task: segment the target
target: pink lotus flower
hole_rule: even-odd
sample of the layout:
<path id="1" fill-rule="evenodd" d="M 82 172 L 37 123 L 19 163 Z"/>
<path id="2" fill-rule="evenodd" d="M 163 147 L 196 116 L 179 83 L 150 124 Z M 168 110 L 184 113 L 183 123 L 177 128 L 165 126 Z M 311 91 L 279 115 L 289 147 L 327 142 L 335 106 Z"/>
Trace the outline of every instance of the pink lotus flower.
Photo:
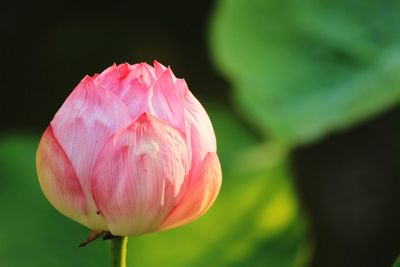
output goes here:
<path id="1" fill-rule="evenodd" d="M 206 112 L 189 90 L 184 80 L 176 78 L 169 67 L 167 68 L 155 61 L 153 67 L 145 63 L 131 65 L 127 64 L 115 65 L 92 77 L 86 76 L 73 91 L 58 111 L 43 135 L 37 151 L 37 169 L 40 185 L 46 197 L 54 207 L 66 216 L 92 229 L 100 231 L 109 231 L 115 235 L 137 235 L 172 228 L 191 222 L 206 212 L 215 201 L 221 185 L 221 169 L 216 150 L 216 142 L 213 128 Z"/>

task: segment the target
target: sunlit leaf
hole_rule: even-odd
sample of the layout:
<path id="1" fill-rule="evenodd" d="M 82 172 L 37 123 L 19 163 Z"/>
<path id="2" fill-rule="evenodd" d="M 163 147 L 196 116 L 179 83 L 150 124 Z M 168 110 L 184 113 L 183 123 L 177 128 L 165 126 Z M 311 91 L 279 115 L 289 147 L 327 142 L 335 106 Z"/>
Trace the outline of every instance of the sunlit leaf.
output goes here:
<path id="1" fill-rule="evenodd" d="M 399 102 L 400 94 L 400 21 L 398 17 L 400 10 L 400 1 L 390 1 L 383 4 L 378 1 L 346 1 L 342 0 L 329 2 L 312 0 L 307 1 L 273 0 L 222 0 L 218 2 L 211 26 L 211 47 L 216 64 L 234 87 L 235 98 L 243 114 L 264 133 L 281 142 L 292 144 L 308 142 L 320 137 L 331 131 L 351 126 Z"/>
<path id="2" fill-rule="evenodd" d="M 400 267 L 400 255 L 398 258 L 392 267 Z"/>

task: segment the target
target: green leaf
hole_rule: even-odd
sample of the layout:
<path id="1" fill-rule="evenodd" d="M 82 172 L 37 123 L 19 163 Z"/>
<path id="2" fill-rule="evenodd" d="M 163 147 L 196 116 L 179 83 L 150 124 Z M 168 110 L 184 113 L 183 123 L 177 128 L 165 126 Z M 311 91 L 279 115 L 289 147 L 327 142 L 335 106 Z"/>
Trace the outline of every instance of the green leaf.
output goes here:
<path id="1" fill-rule="evenodd" d="M 392 267 L 400 267 L 400 256 L 399 256 L 396 261 Z"/>
<path id="2" fill-rule="evenodd" d="M 84 240 L 88 234 L 89 230 L 65 217 L 55 210 L 47 201 L 41 191 L 36 174 L 35 165 L 35 153 L 39 139 L 24 135 L 8 136 L 0 138 L 0 200 L 2 213 L 0 223 L 0 257 L 2 266 L 32 266 L 49 267 L 58 266 L 62 267 L 77 266 L 109 266 L 110 262 L 109 253 L 109 244 L 100 241 L 95 242 L 84 248 L 78 248 L 78 244 Z"/>
<path id="3" fill-rule="evenodd" d="M 280 142 L 291 144 L 310 142 L 332 131 L 349 127 L 378 113 L 397 103 L 400 96 L 400 38 L 398 14 L 400 10 L 400 2 L 392 1 L 382 4 L 375 1 L 348 1 L 342 0 L 329 2 L 312 0 L 307 1 L 275 0 L 221 0 L 217 5 L 211 26 L 210 39 L 214 59 L 221 72 L 231 81 L 236 99 L 242 113 L 265 134 Z"/>

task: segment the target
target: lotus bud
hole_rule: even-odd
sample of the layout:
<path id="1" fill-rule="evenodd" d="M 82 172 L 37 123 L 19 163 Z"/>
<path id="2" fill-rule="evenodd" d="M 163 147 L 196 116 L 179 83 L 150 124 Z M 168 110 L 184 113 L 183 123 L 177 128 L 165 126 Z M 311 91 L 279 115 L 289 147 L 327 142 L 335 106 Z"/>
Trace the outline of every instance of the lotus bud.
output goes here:
<path id="1" fill-rule="evenodd" d="M 153 66 L 143 63 L 133 65 L 127 64 L 114 65 L 92 77 L 86 76 L 72 92 L 55 115 L 41 138 L 36 157 L 39 182 L 44 194 L 51 204 L 61 213 L 95 231 L 108 231 L 117 236 L 132 236 L 159 231 L 183 225 L 193 221 L 206 212 L 216 199 L 221 185 L 221 169 L 216 150 L 216 140 L 212 125 L 206 112 L 189 90 L 185 81 L 176 78 L 170 69 L 155 61 Z"/>

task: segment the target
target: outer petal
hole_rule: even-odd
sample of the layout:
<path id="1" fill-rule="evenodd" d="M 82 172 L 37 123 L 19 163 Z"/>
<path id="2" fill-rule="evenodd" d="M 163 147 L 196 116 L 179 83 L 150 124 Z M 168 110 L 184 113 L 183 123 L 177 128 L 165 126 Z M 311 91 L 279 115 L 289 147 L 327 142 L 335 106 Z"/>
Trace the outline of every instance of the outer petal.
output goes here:
<path id="1" fill-rule="evenodd" d="M 71 94 L 57 113 L 51 123 L 54 135 L 70 160 L 85 193 L 88 204 L 89 215 L 92 220 L 92 228 L 102 228 L 104 225 L 96 213 L 96 208 L 92 200 L 89 185 L 89 180 L 95 162 L 99 152 L 105 142 L 116 130 L 129 125 L 132 121 L 125 104 L 118 99 L 109 91 L 95 85 L 90 77 L 85 77 L 77 87 Z"/>
<path id="2" fill-rule="evenodd" d="M 221 168 L 217 154 L 213 153 L 209 153 L 205 158 L 199 173 L 199 176 L 190 183 L 182 196 L 182 197 L 171 212 L 166 219 L 161 225 L 158 230 L 163 230 L 180 226 L 193 221 L 205 213 L 211 206 L 215 200 L 219 192 L 221 186 L 222 178 Z"/>
<path id="3" fill-rule="evenodd" d="M 166 68 L 155 61 L 155 71 L 158 79 L 153 86 L 153 92 L 150 103 L 149 108 L 143 111 L 149 112 L 155 116 L 185 133 L 185 138 L 189 152 L 192 158 L 191 165 L 191 173 L 190 177 L 196 177 L 199 170 L 200 166 L 208 152 L 217 152 L 215 134 L 209 118 L 206 112 L 202 106 L 189 90 L 184 79 L 177 79 L 172 72 L 170 68 Z"/>
<path id="4" fill-rule="evenodd" d="M 85 195 L 78 178 L 67 156 L 55 138 L 51 127 L 49 126 L 44 133 L 42 137 L 37 151 L 36 158 L 37 171 L 40 185 L 45 195 L 51 204 L 59 211 L 66 216 L 84 225 L 89 226 L 87 222 L 87 209 Z"/>
<path id="5" fill-rule="evenodd" d="M 212 152 L 216 153 L 217 149 L 215 135 L 211 122 L 208 115 L 202 106 L 189 90 L 184 79 L 177 79 L 174 75 L 170 68 L 166 68 L 155 60 L 154 65 L 155 75 L 158 79 L 153 86 L 153 93 L 149 111 L 157 117 L 185 133 L 185 137 L 188 149 L 192 157 L 191 166 L 191 173 L 190 177 L 197 177 L 199 169 L 207 153 Z"/>
<path id="6" fill-rule="evenodd" d="M 115 235 L 137 235 L 153 231 L 158 228 L 176 202 L 180 195 L 181 187 L 188 172 L 188 156 L 184 140 L 176 130 L 155 118 L 144 113 L 137 121 L 127 128 L 116 133 L 106 144 L 100 154 L 95 167 L 91 183 L 93 197 L 99 210 L 106 220 L 110 230 Z"/>
<path id="7" fill-rule="evenodd" d="M 211 152 L 216 153 L 217 150 L 215 134 L 211 122 L 207 113 L 199 102 L 192 94 L 187 88 L 186 90 L 184 103 L 186 126 L 186 130 L 187 142 L 190 144 L 192 157 L 191 170 L 191 177 L 196 177 L 200 167 L 207 153 Z M 183 87 L 187 87 L 186 83 L 183 79 L 179 79 L 176 86 Z"/>

